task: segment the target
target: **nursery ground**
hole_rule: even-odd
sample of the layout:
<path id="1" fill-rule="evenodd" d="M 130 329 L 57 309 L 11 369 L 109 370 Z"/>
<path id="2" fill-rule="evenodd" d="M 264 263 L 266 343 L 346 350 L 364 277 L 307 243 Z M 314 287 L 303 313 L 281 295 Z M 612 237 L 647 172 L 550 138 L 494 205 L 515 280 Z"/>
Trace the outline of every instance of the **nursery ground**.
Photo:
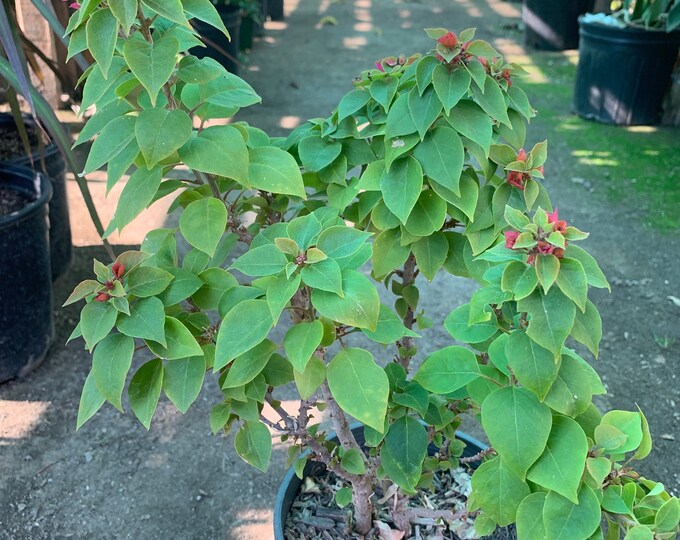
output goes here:
<path id="1" fill-rule="evenodd" d="M 600 358 L 593 362 L 611 393 L 596 402 L 602 408 L 635 409 L 636 404 L 646 411 L 656 448 L 638 470 L 680 493 L 680 274 L 680 153 L 678 131 L 659 128 L 617 128 L 583 121 L 569 113 L 576 53 L 531 54 L 522 49 L 519 25 L 520 4 L 496 0 L 423 0 L 417 3 L 397 0 L 286 0 L 287 18 L 282 22 L 270 22 L 244 67 L 243 74 L 263 98 L 263 104 L 242 112 L 238 118 L 281 136 L 309 117 L 326 116 L 350 86 L 352 77 L 383 56 L 422 51 L 429 47 L 423 27 L 446 26 L 455 31 L 476 25 L 480 36 L 491 41 L 501 52 L 526 65 L 532 76 L 522 83 L 539 114 L 529 127 L 527 145 L 550 138 L 546 185 L 563 218 L 592 234 L 583 245 L 595 255 L 612 283 L 612 292 L 595 291 L 593 299 L 603 313 L 604 333 Z M 80 392 L 91 361 L 79 342 L 62 346 L 77 321 L 79 307 L 55 308 L 58 337 L 44 365 L 28 378 L 0 386 L 0 539 L 33 540 L 60 538 L 201 539 L 265 540 L 271 538 L 272 509 L 278 484 L 284 473 L 284 446 L 276 443 L 268 475 L 247 466 L 234 452 L 232 437 L 211 436 L 208 421 L 209 410 L 220 397 L 212 376 L 193 408 L 183 417 L 163 398 L 149 433 L 129 414 L 123 416 L 107 406 L 76 434 L 75 421 Z M 69 185 L 76 251 L 72 270 L 56 286 L 55 305 L 60 305 L 77 282 L 90 276 L 93 256 L 106 259 L 94 236 L 74 187 Z M 438 325 L 450 310 L 468 299 L 474 286 L 465 280 L 440 275 L 421 296 L 426 312 Z M 140 218 L 118 243 L 138 244 L 147 226 L 174 222 L 158 211 Z M 452 341 L 443 331 L 424 331 L 419 357 Z M 110 217 L 113 203 L 103 203 L 102 184 L 94 177 L 91 185 L 103 214 Z M 376 347 L 374 354 L 386 360 L 392 353 Z"/>

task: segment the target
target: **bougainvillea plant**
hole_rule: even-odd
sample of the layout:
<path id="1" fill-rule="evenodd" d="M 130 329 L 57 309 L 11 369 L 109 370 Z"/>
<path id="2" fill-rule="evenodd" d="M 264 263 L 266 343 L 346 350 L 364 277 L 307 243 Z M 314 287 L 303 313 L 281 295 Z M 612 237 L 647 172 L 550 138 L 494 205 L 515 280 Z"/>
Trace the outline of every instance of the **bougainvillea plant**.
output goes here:
<path id="1" fill-rule="evenodd" d="M 173 194 L 172 208 L 181 210 L 177 228 L 150 230 L 139 251 L 126 251 L 109 265 L 94 261 L 96 278 L 81 283 L 66 303 L 86 300 L 73 339 L 81 336 L 94 359 L 83 390 L 77 426 L 90 419 L 106 401 L 122 411 L 127 376 L 136 353 L 150 358 L 133 374 L 127 389 L 131 410 L 148 429 L 162 392 L 184 413 L 197 397 L 206 376 L 216 376 L 222 392 L 209 417 L 213 432 L 233 432 L 236 451 L 247 462 L 265 472 L 271 457 L 272 432 L 290 443 L 289 459 L 300 472 L 309 458 L 321 461 L 352 486 L 337 493 L 338 505 L 353 504 L 354 530 L 365 534 L 372 526 L 374 488 L 394 484 L 400 502 L 420 488 L 429 489 L 434 471 L 456 467 L 464 445 L 454 438 L 463 412 L 478 416 L 491 444 L 472 477 L 472 494 L 465 515 L 441 512 L 442 522 L 473 516 L 479 534 L 516 522 L 520 539 L 673 538 L 677 532 L 679 504 L 660 484 L 640 477 L 630 464 L 651 452 L 650 434 L 642 412 L 613 411 L 601 415 L 591 397 L 605 392 L 597 373 L 566 341 L 570 336 L 597 355 L 602 321 L 587 295 L 588 287 L 609 287 L 595 260 L 576 244 L 587 235 L 559 219 L 542 184 L 547 143 L 523 151 L 526 123 L 535 113 L 514 79 L 524 74 L 468 29 L 457 35 L 442 29 L 427 30 L 436 48 L 423 56 L 385 58 L 361 75 L 330 117 L 310 120 L 282 139 L 241 122 L 215 123 L 260 100 L 249 85 L 211 60 L 185 54 L 197 39 L 187 22 L 193 16 L 226 31 L 209 0 L 84 1 L 70 21 L 71 53 L 88 48 L 97 63 L 84 75 L 83 108 L 98 107 L 76 143 L 95 137 L 84 172 L 107 166 L 109 189 L 133 166 L 108 231 L 120 230 L 154 201 Z M 443 323 L 452 343 L 421 359 L 416 342 L 433 324 L 418 306 L 420 291 L 440 271 L 471 278 L 480 284 L 469 303 L 455 307 Z M 294 384 L 301 399 L 297 414 L 286 412 L 277 399 L 277 388 Z M 399 503 L 392 508 L 394 525 L 406 531 L 419 511 Z M 327 410 L 340 444 L 330 442 L 317 422 Z M 348 425 L 351 417 L 364 423 L 365 446 L 359 446 Z M 360 343 L 386 344 L 383 357 L 376 359 Z M 394 293 L 390 305 L 380 302 L 378 283 Z M 273 340 L 274 328 L 286 331 L 281 343 Z M 430 443 L 438 450 L 428 457 Z"/>

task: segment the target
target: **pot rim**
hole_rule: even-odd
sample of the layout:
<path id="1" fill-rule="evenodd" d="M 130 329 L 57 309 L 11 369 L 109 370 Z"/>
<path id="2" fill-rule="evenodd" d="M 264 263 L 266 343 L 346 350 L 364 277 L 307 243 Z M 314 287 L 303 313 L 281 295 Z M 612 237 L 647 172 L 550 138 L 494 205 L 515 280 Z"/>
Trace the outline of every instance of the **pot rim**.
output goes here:
<path id="1" fill-rule="evenodd" d="M 15 212 L 0 218 L 0 230 L 18 223 L 32 216 L 46 206 L 52 197 L 52 185 L 45 175 L 35 172 L 28 168 L 10 164 L 7 162 L 0 162 L 0 186 L 18 191 L 28 191 L 22 189 L 15 184 L 5 183 L 3 177 L 10 176 L 14 178 L 18 178 L 22 181 L 28 183 L 35 187 L 38 194 L 37 198 L 31 201 L 21 209 Z"/>

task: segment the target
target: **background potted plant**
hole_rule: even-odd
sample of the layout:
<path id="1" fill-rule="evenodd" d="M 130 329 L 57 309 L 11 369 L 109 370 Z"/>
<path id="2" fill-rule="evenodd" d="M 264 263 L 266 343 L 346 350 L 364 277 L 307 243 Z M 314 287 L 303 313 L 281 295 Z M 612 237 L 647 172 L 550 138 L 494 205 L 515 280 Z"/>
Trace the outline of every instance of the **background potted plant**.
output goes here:
<path id="1" fill-rule="evenodd" d="M 662 99 L 671 82 L 671 74 L 678 55 L 680 40 L 680 3 L 676 0 L 624 0 L 619 10 L 609 15 L 587 15 L 579 19 L 581 38 L 573 104 L 574 111 L 581 116 L 603 122 L 624 125 L 653 124 L 659 122 Z M 645 81 L 634 85 L 632 81 Z"/>
<path id="2" fill-rule="evenodd" d="M 214 432 L 233 431 L 236 450 L 243 459 L 264 472 L 271 458 L 272 432 L 291 442 L 289 454 L 300 471 L 311 456 L 348 482 L 337 503 L 353 502 L 353 528 L 362 535 L 373 528 L 374 490 L 392 490 L 391 522 L 404 532 L 424 512 L 405 501 L 436 472 L 456 465 L 464 447 L 454 439 L 462 412 L 478 412 L 493 449 L 479 456 L 467 512 L 436 516 L 454 522 L 473 513 L 479 534 L 516 521 L 520 538 L 597 538 L 603 531 L 671 538 L 677 530 L 679 501 L 632 471 L 629 461 L 649 454 L 651 441 L 642 412 L 613 411 L 602 416 L 592 404 L 592 395 L 605 391 L 593 368 L 564 343 L 570 335 L 597 354 L 601 330 L 599 315 L 587 298 L 588 286 L 608 287 L 593 258 L 573 243 L 587 236 L 558 217 L 540 182 L 548 152 L 545 141 L 523 151 L 526 120 L 535 113 L 511 77 L 523 74 L 469 29 L 457 36 L 440 28 L 428 30 L 436 48 L 425 56 L 385 58 L 361 75 L 330 118 L 311 120 L 281 140 L 242 122 L 194 129 L 208 120 L 227 117 L 260 100 L 250 86 L 212 61 L 181 55 L 191 44 L 176 37 L 193 15 L 226 32 L 213 6 L 207 1 L 128 13 L 111 10 L 117 22 L 110 31 L 118 43 L 96 58 L 119 84 L 104 90 L 124 100 L 127 110 L 114 114 L 104 105 L 90 121 L 95 138 L 84 173 L 112 163 L 138 166 L 126 184 L 108 232 L 122 228 L 160 196 L 177 192 L 174 207 L 182 209 L 177 228 L 151 230 L 139 250 L 123 253 L 108 265 L 95 260 L 95 278 L 80 283 L 66 303 L 86 300 L 73 338 L 82 337 L 94 360 L 81 397 L 78 425 L 82 425 L 107 401 L 122 410 L 122 396 L 134 354 L 150 354 L 128 383 L 131 410 L 148 429 L 162 391 L 183 412 L 196 400 L 208 370 L 215 374 L 223 395 L 209 417 Z M 433 323 L 418 309 L 418 273 L 431 280 L 441 269 L 482 282 L 470 303 L 456 308 L 443 323 L 452 338 L 471 346 L 452 345 L 430 352 L 421 364 L 415 339 Z M 276 389 L 293 381 L 301 399 L 297 412 L 283 410 Z M 110 5 L 103 3 L 73 16 L 69 29 L 75 31 Z M 339 442 L 330 441 L 317 422 L 321 410 L 327 410 Z M 368 452 L 360 446 L 348 423 L 352 417 L 362 422 Z M 375 362 L 373 344 L 389 345 L 391 361 Z M 390 286 L 394 308 L 381 302 L 376 282 Z M 242 253 L 229 265 L 228 256 L 238 242 Z M 425 459 L 430 442 L 438 448 L 434 459 Z M 360 270 L 370 260 L 371 278 Z M 178 239 L 191 246 L 184 253 Z"/>
<path id="3" fill-rule="evenodd" d="M 261 3 L 257 0 L 241 0 L 239 4 L 241 8 L 240 47 L 240 51 L 246 51 L 251 49 L 253 45 L 253 39 L 263 22 L 262 9 Z"/>
<path id="4" fill-rule="evenodd" d="M 75 175 L 82 171 L 71 149 L 71 139 L 48 104 L 31 82 L 29 66 L 34 70 L 38 69 L 37 55 L 51 68 L 58 71 L 58 66 L 24 36 L 17 23 L 14 11 L 9 2 L 4 2 L 0 11 L 0 38 L 6 57 L 0 58 L 0 76 L 6 84 L 5 90 L 11 113 L 0 116 L 2 167 L 0 203 L 3 207 L 1 244 L 5 260 L 0 280 L 3 302 L 0 313 L 0 382 L 25 375 L 42 362 L 53 339 L 52 282 L 67 271 L 71 258 L 71 239 L 65 180 L 66 163 Z M 78 176 L 78 183 L 95 226 L 103 231 L 84 179 Z M 64 29 L 44 3 L 34 0 L 34 4 L 45 16 L 57 35 L 63 35 Z M 26 107 L 21 108 L 19 95 Z"/>
<path id="5" fill-rule="evenodd" d="M 538 0 L 522 0 L 522 20 L 524 27 L 524 43 L 528 47 L 540 50 L 549 50 L 558 51 L 578 48 L 579 40 L 579 32 L 578 17 L 593 10 L 596 0 L 560 0 L 549 2 Z"/>
<path id="6" fill-rule="evenodd" d="M 237 74 L 240 66 L 239 58 L 240 46 L 240 31 L 242 23 L 242 9 L 241 2 L 234 0 L 211 0 L 223 24 L 218 28 L 197 17 L 192 20 L 192 24 L 199 35 L 203 43 L 191 49 L 191 53 L 199 58 L 209 57 L 218 61 L 231 73 Z M 227 32 L 222 32 L 222 27 L 226 28 Z"/>

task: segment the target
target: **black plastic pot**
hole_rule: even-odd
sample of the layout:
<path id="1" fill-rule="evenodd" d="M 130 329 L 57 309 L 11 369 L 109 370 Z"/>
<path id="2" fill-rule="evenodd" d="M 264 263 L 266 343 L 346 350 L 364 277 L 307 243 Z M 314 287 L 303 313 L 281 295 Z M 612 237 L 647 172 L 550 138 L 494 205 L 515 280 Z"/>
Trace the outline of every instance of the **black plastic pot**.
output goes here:
<path id="1" fill-rule="evenodd" d="M 220 30 L 197 19 L 192 19 L 192 24 L 203 40 L 205 47 L 194 47 L 189 51 L 198 58 L 209 57 L 215 59 L 231 73 L 238 74 L 239 64 L 238 56 L 239 52 L 241 17 L 240 7 L 232 5 L 217 5 L 216 8 L 231 37 L 229 41 Z"/>
<path id="2" fill-rule="evenodd" d="M 71 265 L 72 257 L 72 242 L 66 186 L 66 163 L 58 147 L 54 144 L 48 144 L 41 153 L 38 149 L 30 156 L 23 156 L 11 159 L 8 163 L 16 166 L 34 168 L 44 173 L 52 184 L 53 195 L 49 204 L 51 265 L 53 281 L 65 274 Z M 7 130 L 16 129 L 16 124 L 12 115 L 4 113 L 0 115 L 0 129 Z M 23 118 L 26 126 L 35 126 L 34 122 L 29 118 Z"/>
<path id="3" fill-rule="evenodd" d="M 25 207 L 11 214 L 0 217 L 0 383 L 28 373 L 43 362 L 54 336 L 54 328 L 52 310 L 52 285 L 50 259 L 48 206 L 52 193 L 52 184 L 44 175 L 34 173 L 31 169 L 0 164 L 0 187 L 24 194 L 30 201 Z"/>
<path id="4" fill-rule="evenodd" d="M 303 481 L 296 475 L 293 466 L 287 472 L 279 488 L 275 504 L 273 526 L 274 524 L 274 540 L 285 540 L 284 532 L 285 522 L 293 502 L 297 496 Z M 488 447 L 482 443 L 462 432 L 456 432 L 456 437 L 467 445 L 463 453 L 463 457 L 469 457 L 477 454 Z M 319 462 L 308 461 L 305 466 L 302 477 L 316 476 L 322 474 L 326 469 L 325 465 Z M 357 423 L 352 425 L 352 431 L 358 443 L 363 446 L 365 440 L 363 426 Z M 429 452 L 431 456 L 438 450 L 436 446 L 430 445 Z M 329 439 L 337 442 L 336 434 L 331 434 Z M 478 463 L 472 465 L 475 469 Z"/>
<path id="5" fill-rule="evenodd" d="M 659 123 L 662 99 L 671 81 L 672 69 L 677 57 L 680 44 L 680 31 L 669 33 L 628 27 L 622 28 L 587 22 L 580 18 L 580 36 L 579 61 L 575 85 L 573 108 L 578 115 L 605 123 L 624 125 L 645 125 Z"/>
<path id="6" fill-rule="evenodd" d="M 239 38 L 240 50 L 244 51 L 252 49 L 253 45 L 253 41 L 254 33 L 256 28 L 256 24 L 253 18 L 249 16 L 246 16 L 241 18 L 240 34 Z"/>
<path id="7" fill-rule="evenodd" d="M 523 0 L 522 18 L 524 26 L 524 43 L 527 47 L 540 50 L 558 51 L 578 48 L 579 40 L 578 16 L 593 10 L 595 0 Z"/>
<path id="8" fill-rule="evenodd" d="M 280 21 L 284 20 L 284 0 L 267 0 L 267 12 L 271 20 L 276 21 Z"/>

